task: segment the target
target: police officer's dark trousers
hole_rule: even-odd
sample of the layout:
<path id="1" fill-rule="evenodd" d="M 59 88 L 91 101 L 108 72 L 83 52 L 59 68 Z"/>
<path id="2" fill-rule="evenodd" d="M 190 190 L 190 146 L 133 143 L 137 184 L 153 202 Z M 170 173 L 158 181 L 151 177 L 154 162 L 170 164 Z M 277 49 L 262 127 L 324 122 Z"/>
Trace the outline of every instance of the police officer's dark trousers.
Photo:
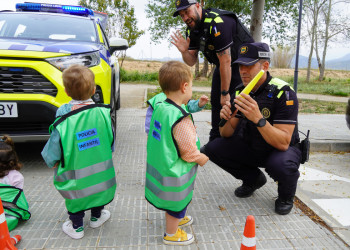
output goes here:
<path id="1" fill-rule="evenodd" d="M 222 107 L 220 103 L 221 95 L 221 81 L 219 65 L 218 67 L 217 65 L 214 71 L 212 80 L 211 97 L 211 103 L 212 107 L 211 114 L 211 120 L 212 128 L 209 135 L 209 141 L 220 137 L 219 129 L 220 115 L 220 111 Z M 238 64 L 233 64 L 231 68 L 231 81 L 229 91 L 230 96 L 232 96 L 237 85 L 240 84 L 241 80 L 239 75 Z"/>
<path id="2" fill-rule="evenodd" d="M 218 138 L 210 142 L 206 145 L 205 152 L 209 159 L 223 169 L 238 179 L 242 180 L 244 185 L 254 185 L 261 171 L 258 167 L 265 168 L 266 172 L 276 181 L 278 182 L 278 193 L 279 197 L 286 199 L 294 197 L 296 191 L 297 183 L 300 174 L 298 170 L 300 163 L 301 151 L 297 148 L 291 147 L 286 151 L 273 150 L 270 154 L 259 154 L 255 152 L 238 136 L 233 136 L 229 138 Z"/>

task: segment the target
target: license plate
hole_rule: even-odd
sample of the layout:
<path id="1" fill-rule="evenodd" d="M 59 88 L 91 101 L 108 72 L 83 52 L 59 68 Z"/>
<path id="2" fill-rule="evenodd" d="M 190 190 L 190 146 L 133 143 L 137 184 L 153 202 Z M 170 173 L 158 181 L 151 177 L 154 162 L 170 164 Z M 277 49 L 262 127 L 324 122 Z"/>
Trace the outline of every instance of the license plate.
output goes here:
<path id="1" fill-rule="evenodd" d="M 18 117 L 17 107 L 17 103 L 13 102 L 0 102 L 0 118 L 14 118 Z"/>

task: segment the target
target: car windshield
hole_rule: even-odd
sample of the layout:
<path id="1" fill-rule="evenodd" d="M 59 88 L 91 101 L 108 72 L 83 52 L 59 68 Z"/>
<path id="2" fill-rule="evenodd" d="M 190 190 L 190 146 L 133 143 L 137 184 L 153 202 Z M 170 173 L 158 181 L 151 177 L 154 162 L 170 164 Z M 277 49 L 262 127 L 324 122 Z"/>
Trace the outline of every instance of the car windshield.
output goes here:
<path id="1" fill-rule="evenodd" d="M 92 42 L 96 42 L 97 40 L 96 32 L 94 24 L 92 20 L 88 18 L 74 17 L 76 16 L 35 13 L 0 13 L 0 38 L 14 38 L 23 39 L 46 40 L 71 40 Z"/>

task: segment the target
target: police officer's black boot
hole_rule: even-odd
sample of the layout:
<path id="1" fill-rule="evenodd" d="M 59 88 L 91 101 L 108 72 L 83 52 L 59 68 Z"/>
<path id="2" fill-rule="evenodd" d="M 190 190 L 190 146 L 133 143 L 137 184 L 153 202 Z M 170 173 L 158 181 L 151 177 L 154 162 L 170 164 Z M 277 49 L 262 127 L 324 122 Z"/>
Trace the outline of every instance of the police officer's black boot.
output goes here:
<path id="1" fill-rule="evenodd" d="M 256 181 L 253 185 L 248 185 L 243 182 L 243 184 L 235 190 L 235 195 L 240 198 L 243 198 L 250 197 L 254 192 L 256 190 L 263 186 L 267 181 L 265 176 L 261 171 Z"/>
<path id="2" fill-rule="evenodd" d="M 275 211 L 276 213 L 281 215 L 285 215 L 289 214 L 293 207 L 293 203 L 294 197 L 288 198 L 286 198 L 278 197 L 276 201 L 275 202 Z"/>

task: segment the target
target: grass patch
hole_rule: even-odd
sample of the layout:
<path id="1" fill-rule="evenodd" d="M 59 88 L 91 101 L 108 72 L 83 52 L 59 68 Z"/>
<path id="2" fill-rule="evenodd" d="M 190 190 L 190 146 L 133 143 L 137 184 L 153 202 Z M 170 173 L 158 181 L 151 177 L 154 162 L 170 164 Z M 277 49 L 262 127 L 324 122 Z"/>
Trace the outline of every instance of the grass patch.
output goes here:
<path id="1" fill-rule="evenodd" d="M 306 113 L 327 114 L 345 114 L 347 103 L 331 102 L 316 100 L 299 99 L 299 113 Z"/>
<path id="2" fill-rule="evenodd" d="M 297 87 L 297 91 L 301 93 L 316 94 L 328 95 L 339 96 L 346 96 L 344 97 L 350 96 L 350 80 L 348 79 L 338 79 L 328 78 L 323 81 L 319 81 L 318 79 L 312 79 L 308 84 L 305 80 L 306 78 L 299 77 L 299 79 Z M 281 79 L 287 82 L 292 86 L 294 85 L 293 81 L 293 77 L 278 77 Z"/>
<path id="3" fill-rule="evenodd" d="M 144 72 L 144 73 L 137 71 L 127 71 L 122 68 L 120 70 L 120 78 L 121 82 L 136 82 L 143 83 L 154 84 L 154 85 L 158 84 L 158 72 Z"/>
<path id="4" fill-rule="evenodd" d="M 327 114 L 345 114 L 347 103 L 331 102 L 316 100 L 299 99 L 299 113 L 306 113 Z M 157 94 L 161 92 L 160 86 L 156 89 L 148 89 L 147 97 L 147 101 L 148 100 Z M 192 99 L 196 100 L 200 98 L 200 96 L 204 94 L 208 96 L 210 100 L 210 93 L 198 92 L 194 91 L 192 97 Z M 204 109 L 207 110 L 211 110 L 211 105 L 209 101 L 205 107 Z"/>

